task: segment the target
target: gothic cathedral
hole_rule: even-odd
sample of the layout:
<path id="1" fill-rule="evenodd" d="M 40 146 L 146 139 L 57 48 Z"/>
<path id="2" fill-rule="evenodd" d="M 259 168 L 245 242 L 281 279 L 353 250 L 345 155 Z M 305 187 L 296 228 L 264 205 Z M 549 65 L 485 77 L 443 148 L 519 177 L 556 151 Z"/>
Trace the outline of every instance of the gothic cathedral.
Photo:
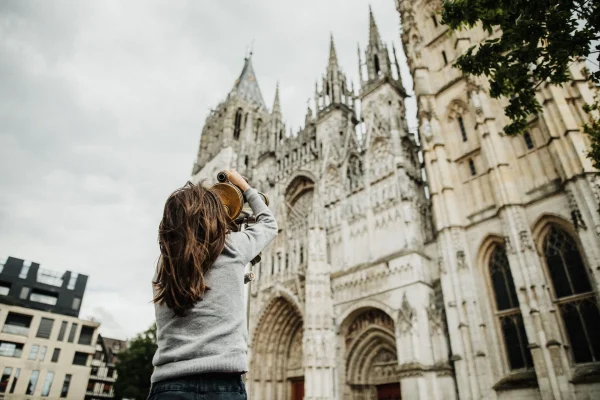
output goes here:
<path id="1" fill-rule="evenodd" d="M 257 277 L 249 286 L 249 326 L 250 370 L 246 379 L 250 399 L 396 399 L 413 400 L 544 399 L 600 399 L 600 177 L 585 154 L 590 145 L 581 129 L 587 120 L 581 105 L 593 101 L 594 89 L 585 82 L 583 63 L 571 65 L 572 82 L 564 86 L 542 85 L 537 92 L 544 111 L 531 119 L 526 134 L 516 137 L 504 137 L 503 101 L 489 98 L 486 80 L 463 75 L 450 65 L 462 51 L 487 37 L 482 30 L 451 32 L 438 19 L 439 0 L 395 0 L 402 24 L 402 42 L 406 51 L 418 105 L 419 132 L 409 133 L 405 114 L 405 93 L 394 48 L 387 49 L 370 12 L 368 46 L 358 56 L 361 89 L 355 90 L 339 65 L 332 36 L 326 70 L 315 89 L 313 106 L 307 108 L 304 127 L 294 134 L 286 134 L 277 89 L 271 109 L 265 104 L 249 56 L 230 94 L 206 117 L 192 179 L 213 181 L 222 168 L 236 168 L 269 197 L 281 231 L 254 268 Z"/>

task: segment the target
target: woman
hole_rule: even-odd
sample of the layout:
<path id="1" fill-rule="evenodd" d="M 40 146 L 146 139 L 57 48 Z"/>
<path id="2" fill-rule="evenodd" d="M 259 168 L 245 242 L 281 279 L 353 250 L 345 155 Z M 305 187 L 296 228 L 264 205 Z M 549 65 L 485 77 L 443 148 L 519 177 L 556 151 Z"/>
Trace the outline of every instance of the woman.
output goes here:
<path id="1" fill-rule="evenodd" d="M 151 379 L 152 385 L 149 400 L 172 399 L 247 399 L 246 390 L 241 377 L 247 370 L 247 328 L 244 295 L 244 267 L 276 237 L 278 230 L 275 218 L 256 190 L 250 187 L 236 170 L 227 170 L 228 177 L 242 192 L 257 218 L 257 222 L 241 232 L 229 230 L 229 220 L 223 205 L 214 193 L 200 185 L 187 184 L 173 193 L 166 202 L 159 230 L 159 242 L 161 254 L 153 284 L 158 348 L 153 358 L 154 372 Z"/>

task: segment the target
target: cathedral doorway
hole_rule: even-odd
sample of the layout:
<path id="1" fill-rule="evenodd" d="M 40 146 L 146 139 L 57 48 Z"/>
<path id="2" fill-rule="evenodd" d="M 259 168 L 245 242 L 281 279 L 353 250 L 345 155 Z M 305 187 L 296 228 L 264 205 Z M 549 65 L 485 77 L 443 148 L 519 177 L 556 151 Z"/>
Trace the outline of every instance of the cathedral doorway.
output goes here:
<path id="1" fill-rule="evenodd" d="M 400 384 L 396 383 L 392 383 L 390 384 L 376 385 L 377 396 L 377 400 L 401 400 Z"/>
<path id="2" fill-rule="evenodd" d="M 348 319 L 344 325 L 347 329 L 343 329 L 345 349 L 346 371 L 346 398 L 365 400 L 375 399 L 380 400 L 396 400 L 401 399 L 400 392 L 400 384 L 398 376 L 398 363 L 394 333 L 395 329 L 393 319 L 380 309 L 370 308 L 359 311 Z"/>
<path id="3" fill-rule="evenodd" d="M 251 353 L 248 394 L 253 398 L 269 400 L 270 399 L 303 399 L 297 395 L 303 395 L 303 353 L 302 349 L 303 323 L 301 314 L 295 305 L 284 297 L 277 297 L 268 304 L 254 332 L 251 344 Z"/>
<path id="4" fill-rule="evenodd" d="M 290 399 L 293 400 L 303 400 L 304 398 L 304 380 L 302 379 L 298 379 L 296 380 L 292 380 L 291 383 L 291 395 Z"/>

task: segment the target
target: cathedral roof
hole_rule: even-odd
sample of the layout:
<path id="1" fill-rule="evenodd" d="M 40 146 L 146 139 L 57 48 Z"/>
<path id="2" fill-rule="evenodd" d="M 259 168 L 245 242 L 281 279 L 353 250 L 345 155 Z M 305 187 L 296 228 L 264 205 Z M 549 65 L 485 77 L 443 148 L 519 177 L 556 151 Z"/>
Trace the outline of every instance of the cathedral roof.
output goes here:
<path id="1" fill-rule="evenodd" d="M 239 77 L 236 81 L 233 89 L 239 97 L 250 103 L 257 105 L 263 108 L 266 108 L 251 62 L 251 55 L 245 58 L 245 64 Z"/>

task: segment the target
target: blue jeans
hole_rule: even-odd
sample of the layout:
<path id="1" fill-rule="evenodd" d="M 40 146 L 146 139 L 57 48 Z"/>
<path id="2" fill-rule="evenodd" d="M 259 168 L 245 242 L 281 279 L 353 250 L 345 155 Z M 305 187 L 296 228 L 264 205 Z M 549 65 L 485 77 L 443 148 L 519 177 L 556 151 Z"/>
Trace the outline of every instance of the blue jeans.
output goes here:
<path id="1" fill-rule="evenodd" d="M 148 400 L 247 400 L 246 390 L 241 375 L 221 373 L 211 373 L 173 379 L 153 383 L 151 389 Z"/>

